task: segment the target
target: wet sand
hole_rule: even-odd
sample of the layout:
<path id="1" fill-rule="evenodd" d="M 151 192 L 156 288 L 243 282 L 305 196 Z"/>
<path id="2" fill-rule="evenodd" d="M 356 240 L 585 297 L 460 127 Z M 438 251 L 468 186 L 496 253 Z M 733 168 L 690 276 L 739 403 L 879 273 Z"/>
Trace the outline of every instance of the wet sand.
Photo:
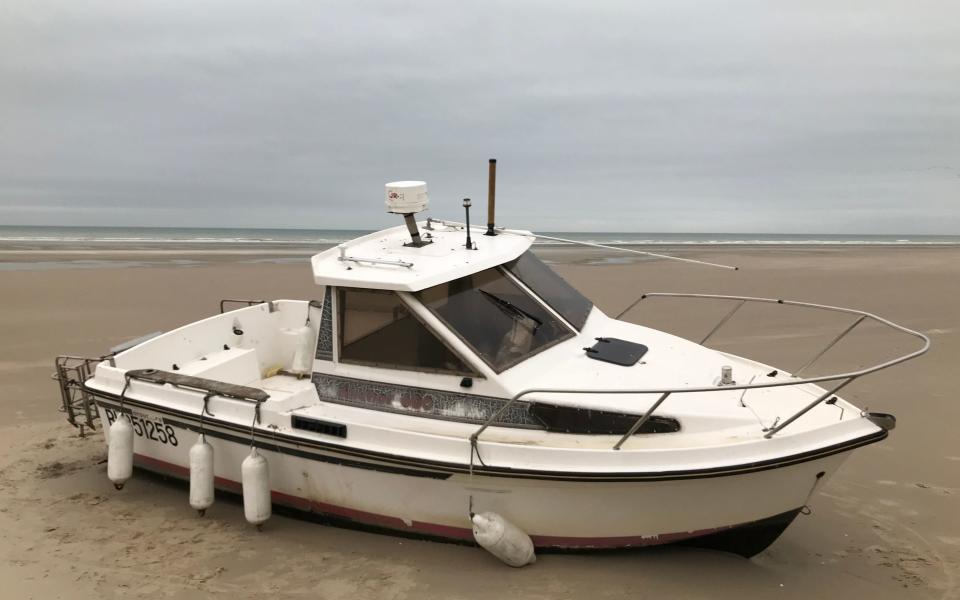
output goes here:
<path id="1" fill-rule="evenodd" d="M 752 560 L 705 550 L 674 548 L 595 555 L 543 555 L 533 567 L 510 570 L 479 549 L 390 537 L 275 516 L 260 534 L 244 522 L 241 505 L 221 497 L 202 520 L 189 508 L 185 487 L 140 473 L 119 493 L 105 479 L 105 449 L 99 434 L 80 439 L 58 411 L 59 395 L 50 375 L 56 354 L 99 354 L 119 342 L 216 313 L 220 298 L 311 298 L 316 296 L 304 255 L 290 248 L 267 254 L 143 252 L 90 253 L 93 264 L 76 264 L 77 254 L 31 249 L 0 255 L 0 262 L 44 261 L 44 269 L 0 271 L 0 417 L 0 598 L 104 598 L 142 596 L 162 598 L 352 598 L 678 598 L 960 598 L 960 408 L 952 375 L 960 355 L 960 248 L 740 248 L 682 250 L 684 256 L 740 265 L 736 272 L 566 249 L 545 249 L 540 253 L 611 315 L 617 313 L 643 292 L 666 291 L 770 296 L 863 308 L 929 334 L 935 344 L 928 356 L 856 382 L 844 395 L 859 406 L 898 415 L 898 426 L 887 441 L 857 451 L 828 485 L 811 500 L 812 516 L 801 516 L 772 547 Z M 776 305 L 741 310 L 711 341 L 714 346 L 790 369 L 800 364 L 849 322 L 849 316 L 810 314 Z M 650 298 L 625 317 L 691 337 L 704 334 L 730 305 Z M 828 354 L 813 372 L 854 368 L 911 348 L 910 342 L 866 325 Z"/>

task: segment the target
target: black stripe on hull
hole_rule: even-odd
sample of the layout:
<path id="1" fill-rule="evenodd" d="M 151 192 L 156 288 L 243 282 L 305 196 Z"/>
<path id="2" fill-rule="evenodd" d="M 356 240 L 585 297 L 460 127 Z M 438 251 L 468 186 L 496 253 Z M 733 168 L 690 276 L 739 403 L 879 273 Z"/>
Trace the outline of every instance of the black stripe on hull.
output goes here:
<path id="1" fill-rule="evenodd" d="M 879 428 L 874 433 L 819 449 L 775 459 L 729 466 L 680 471 L 609 473 L 596 473 L 553 471 L 541 471 L 474 465 L 472 470 L 475 475 L 542 480 L 558 480 L 576 482 L 626 482 L 679 480 L 731 476 L 781 468 L 820 459 L 881 441 L 887 437 L 888 431 Z M 469 474 L 471 469 L 469 464 L 450 463 L 364 450 L 276 432 L 259 430 L 255 442 L 258 447 L 322 462 L 343 461 L 346 466 L 391 472 L 385 468 L 393 469 L 399 474 L 444 479 L 456 474 Z M 123 404 L 174 417 L 165 421 L 192 431 L 199 431 L 199 415 L 126 397 Z M 250 428 L 221 420 L 204 417 L 204 430 L 208 435 L 250 444 Z M 101 405 L 119 408 L 119 396 L 85 387 Z M 362 460 L 345 459 L 329 456 L 328 452 L 355 457 Z M 277 442 L 295 445 L 296 449 L 281 445 Z"/>

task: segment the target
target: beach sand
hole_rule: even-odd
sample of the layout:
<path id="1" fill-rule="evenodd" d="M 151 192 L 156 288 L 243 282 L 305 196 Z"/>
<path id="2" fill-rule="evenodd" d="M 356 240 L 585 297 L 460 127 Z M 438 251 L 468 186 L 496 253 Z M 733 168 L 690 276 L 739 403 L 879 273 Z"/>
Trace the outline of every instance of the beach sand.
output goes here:
<path id="1" fill-rule="evenodd" d="M 52 364 L 57 354 L 96 355 L 125 340 L 215 314 L 220 298 L 316 298 L 305 255 L 288 249 L 279 254 L 116 252 L 83 255 L 30 249 L 0 254 L 0 263 L 41 262 L 43 269 L 0 271 L 0 417 L 0 598 L 278 598 L 700 598 L 960 598 L 960 408 L 951 374 L 960 357 L 960 248 L 685 248 L 682 255 L 741 266 L 737 272 L 567 249 L 545 249 L 540 253 L 607 312 L 614 315 L 643 292 L 668 291 L 769 296 L 862 308 L 929 334 L 934 343 L 929 355 L 858 381 L 843 394 L 858 406 L 897 414 L 899 423 L 887 441 L 857 451 L 825 488 L 811 499 L 812 516 L 800 516 L 773 546 L 752 560 L 705 550 L 674 548 L 593 555 L 544 555 L 531 567 L 514 571 L 481 550 L 335 528 L 275 515 L 261 534 L 244 522 L 241 505 L 221 497 L 204 519 L 189 508 L 184 486 L 138 473 L 121 492 L 115 491 L 105 475 L 105 449 L 100 432 L 81 439 L 62 417 Z M 797 367 L 851 320 L 844 315 L 821 316 L 779 306 L 745 308 L 712 339 L 711 345 L 789 369 Z M 704 334 L 730 305 L 649 298 L 624 317 L 691 337 Z M 911 348 L 914 342 L 865 325 L 829 353 L 814 371 L 854 368 Z"/>

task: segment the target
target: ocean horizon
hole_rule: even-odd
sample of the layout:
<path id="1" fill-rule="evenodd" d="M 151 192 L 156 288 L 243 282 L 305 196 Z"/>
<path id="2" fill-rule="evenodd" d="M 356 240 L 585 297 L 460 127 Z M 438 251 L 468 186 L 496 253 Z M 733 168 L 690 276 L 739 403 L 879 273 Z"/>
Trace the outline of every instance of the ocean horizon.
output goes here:
<path id="1" fill-rule="evenodd" d="M 0 245 L 35 244 L 65 245 L 90 243 L 95 244 L 124 245 L 203 244 L 252 246 L 261 245 L 332 245 L 348 241 L 371 232 L 372 230 L 348 229 L 215 228 L 159 227 L 7 226 L 0 226 Z M 753 233 L 616 232 L 562 231 L 541 231 L 542 235 L 565 238 L 577 241 L 620 246 L 625 245 L 960 245 L 960 235 L 888 234 Z M 561 245 L 563 243 L 550 240 L 537 240 L 537 245 Z"/>

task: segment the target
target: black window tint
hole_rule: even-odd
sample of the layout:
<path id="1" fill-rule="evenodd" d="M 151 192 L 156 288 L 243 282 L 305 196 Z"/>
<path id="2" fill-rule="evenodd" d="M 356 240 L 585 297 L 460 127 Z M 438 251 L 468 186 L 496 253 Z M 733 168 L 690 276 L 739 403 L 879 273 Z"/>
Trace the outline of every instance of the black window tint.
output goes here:
<path id="1" fill-rule="evenodd" d="M 421 301 L 473 348 L 495 371 L 499 372 L 556 343 L 573 336 L 573 332 L 496 267 L 418 292 Z"/>
<path id="2" fill-rule="evenodd" d="M 578 330 L 581 330 L 593 305 L 591 301 L 584 296 L 534 255 L 530 250 L 517 259 L 505 265 L 508 271 L 520 280 Z"/>
<path id="3" fill-rule="evenodd" d="M 340 320 L 340 361 L 419 371 L 437 371 L 465 375 L 474 375 L 473 370 L 466 365 L 412 314 L 395 293 L 386 291 L 340 288 L 338 297 Z"/>

